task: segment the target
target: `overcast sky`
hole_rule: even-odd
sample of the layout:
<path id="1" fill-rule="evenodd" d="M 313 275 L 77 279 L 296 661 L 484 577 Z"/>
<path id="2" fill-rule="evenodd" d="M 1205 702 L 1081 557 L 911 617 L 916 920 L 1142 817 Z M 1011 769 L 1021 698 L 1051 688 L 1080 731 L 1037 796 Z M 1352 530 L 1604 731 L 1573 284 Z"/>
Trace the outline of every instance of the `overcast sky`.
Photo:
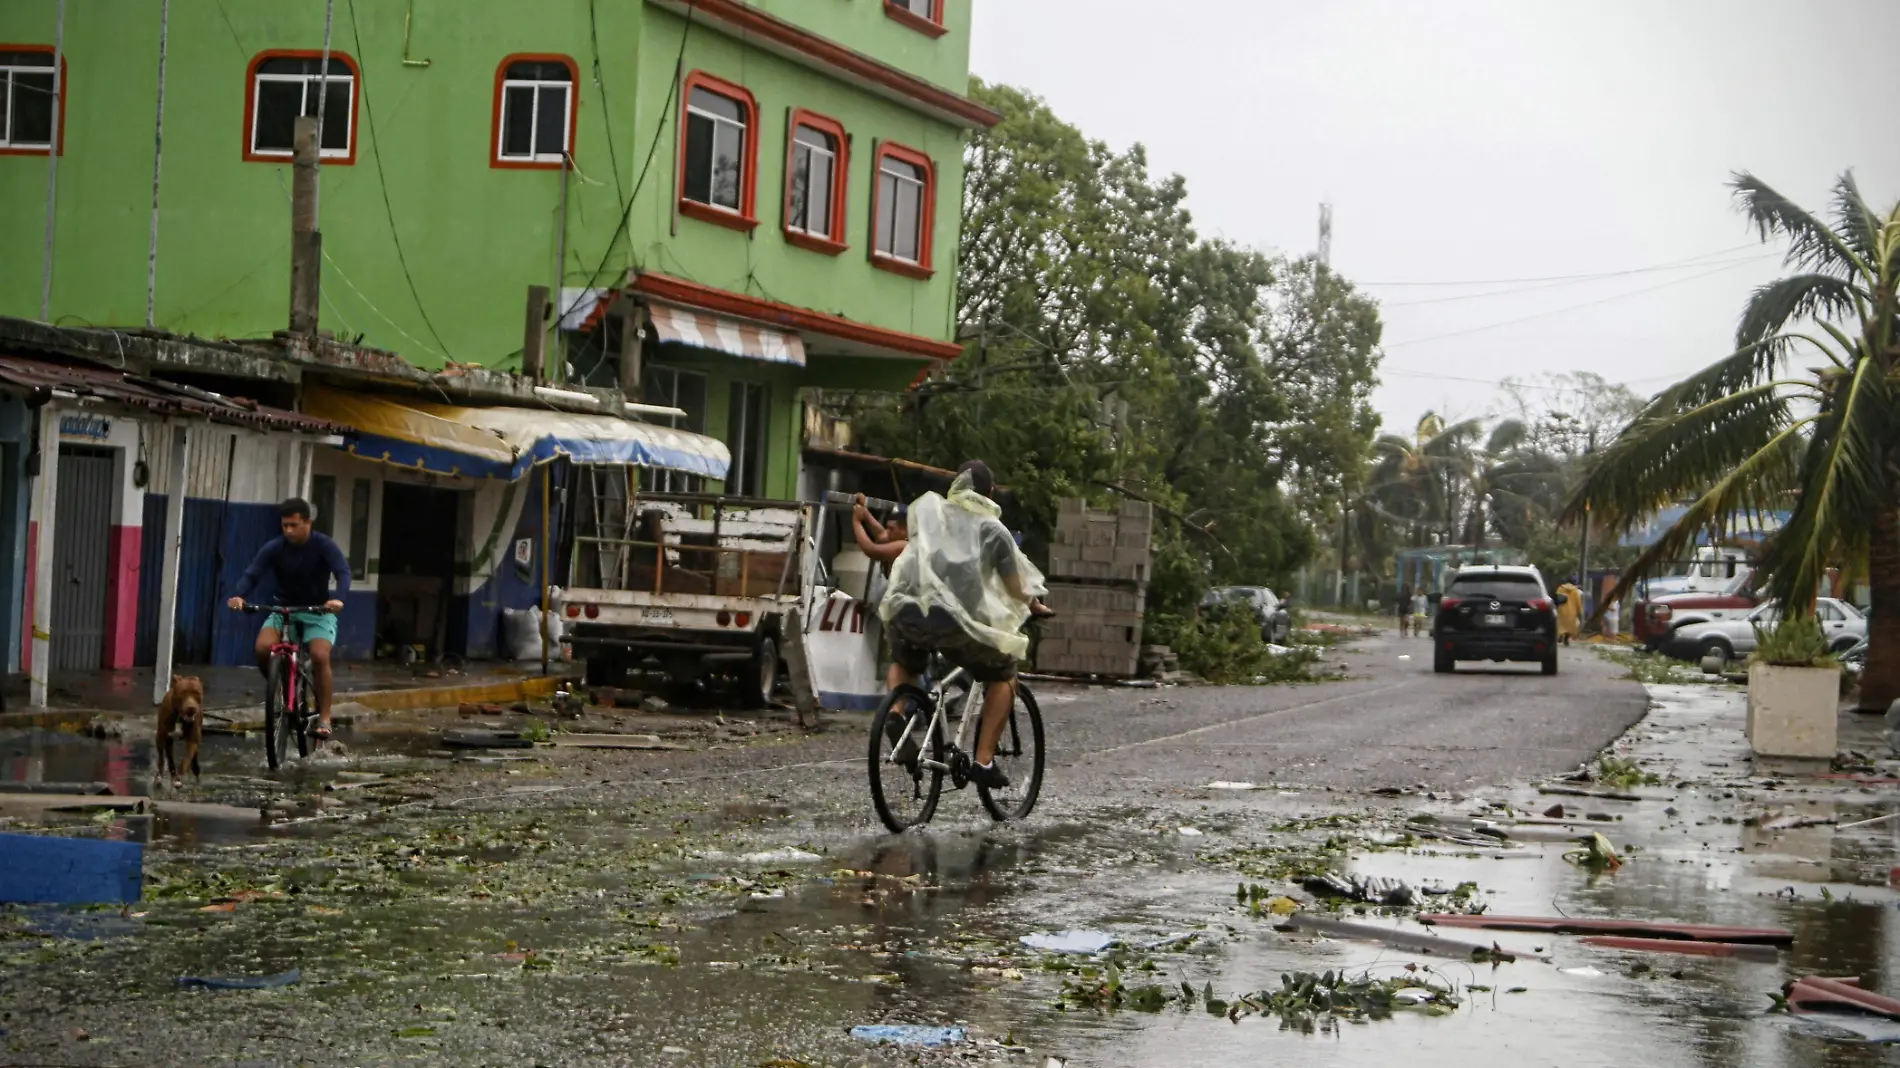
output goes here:
<path id="1" fill-rule="evenodd" d="M 1883 210 L 1900 197 L 1900 125 L 1893 122 L 1890 52 L 1900 37 L 1900 2 L 1886 0 L 1178 0 L 977 0 L 971 65 L 978 76 L 1031 89 L 1082 132 L 1119 148 L 1143 142 L 1157 172 L 1182 172 L 1202 232 L 1299 255 L 1315 248 L 1319 203 L 1334 204 L 1333 265 L 1382 301 L 1386 326 L 1384 383 L 1375 400 L 1390 429 L 1408 428 L 1428 409 L 1468 417 L 1495 409 L 1497 379 L 1589 368 L 1647 394 L 1729 351 L 1735 320 L 1751 287 L 1776 275 L 1779 259 L 1753 244 L 1724 187 L 1731 170 L 1748 169 L 1818 211 L 1837 172 L 1852 166 L 1868 199 Z M 1560 283 L 1518 280 L 1636 272 Z"/>

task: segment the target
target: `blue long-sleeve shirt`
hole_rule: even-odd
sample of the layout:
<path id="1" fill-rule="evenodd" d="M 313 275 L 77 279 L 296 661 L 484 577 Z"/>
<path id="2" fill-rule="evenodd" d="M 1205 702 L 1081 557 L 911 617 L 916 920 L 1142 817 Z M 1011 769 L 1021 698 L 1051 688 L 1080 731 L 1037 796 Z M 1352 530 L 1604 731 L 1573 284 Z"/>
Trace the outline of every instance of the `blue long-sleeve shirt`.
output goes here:
<path id="1" fill-rule="evenodd" d="M 265 544 L 248 567 L 234 592 L 240 598 L 249 594 L 268 571 L 276 578 L 279 600 L 286 605 L 307 606 L 320 605 L 332 599 L 342 600 L 349 591 L 351 580 L 350 567 L 344 554 L 334 540 L 320 532 L 313 531 L 302 545 L 293 545 L 281 536 Z M 330 589 L 330 577 L 336 578 L 334 594 Z"/>

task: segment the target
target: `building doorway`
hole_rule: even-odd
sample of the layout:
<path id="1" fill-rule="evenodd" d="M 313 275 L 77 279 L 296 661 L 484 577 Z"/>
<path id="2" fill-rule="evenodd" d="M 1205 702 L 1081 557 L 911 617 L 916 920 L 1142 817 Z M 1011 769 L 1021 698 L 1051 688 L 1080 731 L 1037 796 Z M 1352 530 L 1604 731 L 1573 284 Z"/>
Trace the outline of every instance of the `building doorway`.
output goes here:
<path id="1" fill-rule="evenodd" d="M 390 481 L 384 484 L 382 535 L 378 569 L 377 645 L 405 661 L 417 646 L 424 647 L 416 654 L 433 658 L 455 650 L 449 648 L 462 494 L 457 491 Z"/>
<path id="2" fill-rule="evenodd" d="M 51 666 L 53 670 L 97 670 L 103 666 L 116 455 L 112 449 L 65 446 L 59 450 L 54 525 L 52 600 Z"/>

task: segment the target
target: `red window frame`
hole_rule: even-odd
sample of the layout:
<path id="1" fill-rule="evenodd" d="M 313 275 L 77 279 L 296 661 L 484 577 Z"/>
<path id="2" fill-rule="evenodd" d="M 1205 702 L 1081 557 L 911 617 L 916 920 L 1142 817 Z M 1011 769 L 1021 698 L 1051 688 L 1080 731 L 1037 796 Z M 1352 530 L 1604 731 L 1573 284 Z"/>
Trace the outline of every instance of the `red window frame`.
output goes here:
<path id="1" fill-rule="evenodd" d="M 495 169 L 558 170 L 565 166 L 565 161 L 544 161 L 505 159 L 501 156 L 504 82 L 507 68 L 516 62 L 558 62 L 569 70 L 572 80 L 568 113 L 568 129 L 566 137 L 566 152 L 571 158 L 577 154 L 578 109 L 581 102 L 579 69 L 576 61 L 569 56 L 549 53 L 517 53 L 504 56 L 495 71 L 490 152 L 490 166 Z"/>
<path id="2" fill-rule="evenodd" d="M 58 55 L 60 67 L 57 77 L 58 85 L 58 104 L 57 127 L 54 136 L 54 143 L 50 150 L 30 147 L 14 147 L 0 148 L 0 156 L 47 156 L 55 152 L 63 157 L 67 118 L 68 56 Z M 34 44 L 20 44 L 0 43 L 0 52 L 36 53 L 52 56 L 58 54 L 53 46 Z"/>
<path id="3" fill-rule="evenodd" d="M 784 237 L 790 244 L 823 254 L 838 255 L 847 250 L 846 229 L 850 156 L 850 142 L 844 126 L 835 119 L 804 109 L 793 109 L 788 118 L 782 225 Z M 831 232 L 824 237 L 792 228 L 792 175 L 797 146 L 796 133 L 800 125 L 832 137 L 837 144 L 831 204 Z"/>
<path id="4" fill-rule="evenodd" d="M 687 75 L 682 84 L 679 106 L 676 171 L 676 202 L 680 214 L 727 228 L 748 232 L 757 227 L 756 202 L 760 132 L 760 113 L 756 98 L 744 87 L 696 69 Z M 747 130 L 739 213 L 687 199 L 684 190 L 689 110 L 692 92 L 696 88 L 702 88 L 740 103 L 747 115 Z"/>
<path id="5" fill-rule="evenodd" d="M 884 0 L 885 13 L 888 17 L 930 37 L 940 38 L 949 32 L 944 23 L 944 10 L 945 0 L 931 0 L 931 11 L 929 17 L 921 16 L 893 0 Z"/>
<path id="6" fill-rule="evenodd" d="M 937 182 L 937 174 L 934 161 L 923 152 L 894 142 L 881 142 L 875 148 L 872 164 L 870 236 L 870 259 L 875 267 L 910 277 L 927 280 L 934 276 L 933 262 Z M 924 189 L 919 228 L 919 259 L 915 264 L 881 253 L 879 247 L 880 206 L 882 163 L 887 158 L 894 158 L 918 167 L 924 172 Z"/>
<path id="7" fill-rule="evenodd" d="M 252 58 L 247 68 L 245 82 L 245 100 L 241 133 L 242 157 L 247 162 L 282 164 L 291 162 L 291 156 L 255 153 L 252 149 L 252 137 L 257 95 L 257 75 L 259 67 L 266 61 L 274 58 L 323 59 L 323 50 L 274 49 L 261 52 Z M 354 165 L 357 158 L 363 82 L 360 65 L 348 53 L 332 49 L 330 59 L 342 61 L 351 71 L 354 81 L 351 96 L 351 112 L 347 153 L 340 157 L 323 156 L 320 147 L 319 156 L 322 166 Z"/>

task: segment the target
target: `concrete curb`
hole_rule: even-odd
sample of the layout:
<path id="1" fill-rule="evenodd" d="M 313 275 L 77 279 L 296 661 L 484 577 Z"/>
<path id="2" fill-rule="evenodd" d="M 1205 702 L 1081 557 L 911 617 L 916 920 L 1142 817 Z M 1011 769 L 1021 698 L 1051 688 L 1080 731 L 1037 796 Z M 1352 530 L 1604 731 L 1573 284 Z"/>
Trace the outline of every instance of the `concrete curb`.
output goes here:
<path id="1" fill-rule="evenodd" d="M 470 704 L 502 704 L 550 696 L 564 685 L 579 685 L 581 680 L 577 674 L 560 674 L 487 682 L 468 681 L 444 686 L 340 692 L 333 698 L 337 704 L 353 702 L 378 712 L 412 711 Z M 135 719 L 150 718 L 151 709 L 62 708 L 37 711 L 0 713 L 0 728 L 33 728 L 61 731 L 83 730 L 93 719 L 102 716 Z M 258 703 L 206 709 L 210 712 L 225 714 L 259 709 Z"/>

